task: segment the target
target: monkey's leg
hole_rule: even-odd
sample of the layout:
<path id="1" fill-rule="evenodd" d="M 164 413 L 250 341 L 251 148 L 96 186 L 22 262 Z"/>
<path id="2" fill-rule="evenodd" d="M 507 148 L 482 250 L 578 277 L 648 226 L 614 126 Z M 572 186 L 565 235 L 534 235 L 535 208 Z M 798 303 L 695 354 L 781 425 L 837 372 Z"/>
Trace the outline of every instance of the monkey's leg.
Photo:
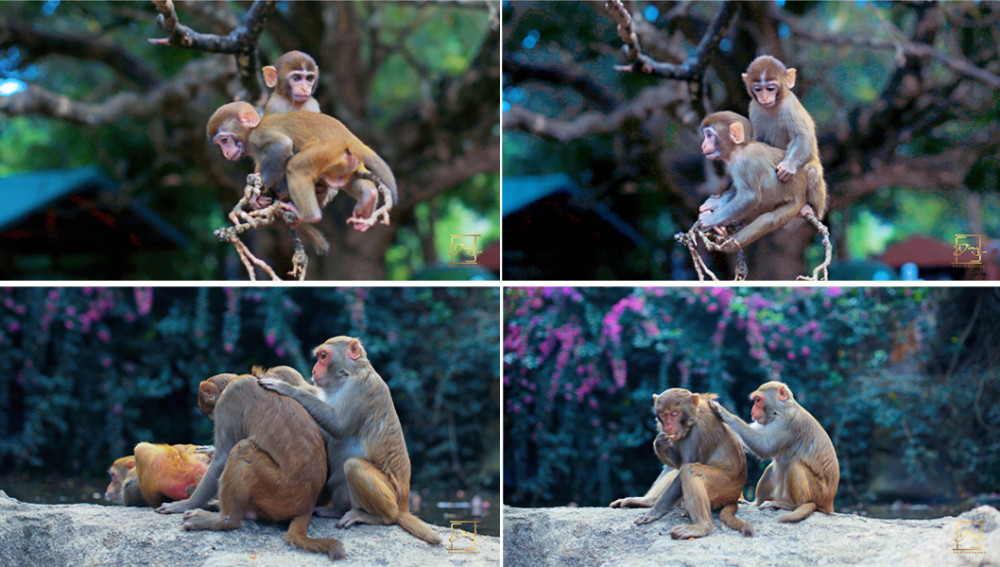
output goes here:
<path id="1" fill-rule="evenodd" d="M 261 465 L 262 461 L 267 462 L 273 467 L 273 460 L 259 449 L 256 443 L 245 438 L 235 445 L 231 451 L 227 463 L 220 480 L 219 489 L 220 513 L 213 513 L 196 510 L 185 513 L 183 526 L 184 530 L 228 530 L 240 527 L 250 504 L 249 487 L 254 484 L 255 469 Z"/>
<path id="2" fill-rule="evenodd" d="M 789 466 L 785 476 L 786 491 L 795 508 L 792 512 L 778 516 L 779 522 L 798 522 L 809 516 L 817 507 L 815 501 L 815 485 L 820 481 L 801 461 L 795 460 Z"/>
<path id="3" fill-rule="evenodd" d="M 397 495 L 393 485 L 385 475 L 367 460 L 351 457 L 344 462 L 344 469 L 351 495 L 352 509 L 338 521 L 337 527 L 345 528 L 358 523 L 381 525 L 393 523 L 399 514 Z"/>
<path id="4" fill-rule="evenodd" d="M 694 523 L 675 527 L 670 533 L 672 538 L 679 539 L 702 537 L 709 534 L 713 529 L 710 506 L 710 491 L 715 490 L 717 486 L 729 481 L 722 472 L 704 465 L 695 463 L 681 467 L 679 476 L 682 486 L 685 507 Z"/>
<path id="5" fill-rule="evenodd" d="M 778 476 L 776 465 L 773 461 L 765 470 L 757 484 L 755 492 L 755 498 L 754 505 L 760 506 L 766 501 L 770 500 L 775 497 L 775 490 L 777 486 Z"/>
<path id="6" fill-rule="evenodd" d="M 801 201 L 796 200 L 783 204 L 772 211 L 763 213 L 742 229 L 730 239 L 723 243 L 720 247 L 724 252 L 731 253 L 743 248 L 765 235 L 784 225 L 797 214 L 803 205 Z"/>
<path id="7" fill-rule="evenodd" d="M 635 525 L 641 525 L 650 523 L 662 517 L 672 507 L 680 500 L 682 493 L 682 483 L 678 474 L 672 476 L 672 480 L 665 490 L 656 501 L 652 509 L 635 520 Z"/>
<path id="8" fill-rule="evenodd" d="M 628 497 L 619 499 L 611 503 L 609 507 L 618 508 L 627 508 L 638 507 L 649 508 L 653 506 L 656 501 L 677 477 L 677 471 L 665 467 L 654 483 L 643 497 Z"/>
<path id="9" fill-rule="evenodd" d="M 302 222 L 315 223 L 322 219 L 322 215 L 315 189 L 316 175 L 316 164 L 323 162 L 324 158 L 328 158 L 326 150 L 321 147 L 305 148 L 288 160 L 286 179 L 292 201 Z"/>

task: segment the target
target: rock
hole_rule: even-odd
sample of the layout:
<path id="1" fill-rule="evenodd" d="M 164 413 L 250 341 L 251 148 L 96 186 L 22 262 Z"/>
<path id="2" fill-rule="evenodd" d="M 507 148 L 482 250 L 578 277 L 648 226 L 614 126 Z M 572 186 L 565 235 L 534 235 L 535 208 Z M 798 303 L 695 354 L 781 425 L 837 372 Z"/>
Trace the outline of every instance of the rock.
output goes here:
<path id="1" fill-rule="evenodd" d="M 673 540 L 668 533 L 676 525 L 690 521 L 682 508 L 676 508 L 658 521 L 638 527 L 632 522 L 645 511 L 636 509 L 588 508 L 503 508 L 504 567 L 589 566 L 627 565 L 631 567 L 704 566 L 724 565 L 753 567 L 799 565 L 850 565 L 906 567 L 979 566 L 1000 567 L 1000 513 L 993 507 L 981 506 L 960 516 L 925 520 L 885 520 L 847 514 L 826 515 L 816 512 L 799 524 L 782 524 L 775 519 L 780 512 L 759 509 L 751 505 L 741 505 L 736 517 L 749 521 L 757 535 L 748 539 L 718 522 L 718 514 L 713 514 L 714 530 L 708 537 L 692 540 Z M 956 528 L 960 523 L 977 522 L 970 527 L 975 531 L 981 524 L 983 537 L 980 550 L 956 551 Z M 967 537 L 959 547 L 967 550 L 977 543 Z"/>
<path id="2" fill-rule="evenodd" d="M 225 532 L 183 531 L 181 515 L 159 515 L 149 508 L 112 507 L 90 504 L 46 505 L 22 503 L 0 491 L 0 565 L 79 566 L 199 566 L 204 567 L 255 566 L 327 566 L 335 564 L 324 555 L 302 551 L 283 541 L 288 522 L 275 523 L 248 521 L 239 529 Z M 336 529 L 335 520 L 313 517 L 308 532 L 311 537 L 333 537 L 342 541 L 348 557 L 337 565 L 362 565 L 423 566 L 444 564 L 468 567 L 499 565 L 500 543 L 498 537 L 478 536 L 475 552 L 450 552 L 449 528 L 433 526 L 444 539 L 443 545 L 433 546 L 417 539 L 398 526 L 355 526 L 348 529 Z M 454 549 L 467 548 L 470 544 L 455 542 Z"/>

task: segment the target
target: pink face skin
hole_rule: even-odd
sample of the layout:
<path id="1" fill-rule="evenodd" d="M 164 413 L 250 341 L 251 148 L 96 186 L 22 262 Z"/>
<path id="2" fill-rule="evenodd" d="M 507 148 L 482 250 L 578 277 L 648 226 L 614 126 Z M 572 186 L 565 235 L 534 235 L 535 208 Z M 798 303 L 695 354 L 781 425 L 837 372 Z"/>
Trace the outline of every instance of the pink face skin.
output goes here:
<path id="1" fill-rule="evenodd" d="M 764 82 L 755 82 L 753 86 L 753 92 L 755 97 L 760 105 L 765 108 L 772 108 L 777 102 L 777 95 L 779 88 L 777 81 L 768 81 Z"/>
<path id="2" fill-rule="evenodd" d="M 701 148 L 706 158 L 710 160 L 715 160 L 722 159 L 721 144 L 713 128 L 709 127 L 703 129 L 704 139 Z"/>
<path id="3" fill-rule="evenodd" d="M 227 160 L 234 161 L 238 160 L 244 155 L 244 146 L 231 132 L 221 131 L 213 138 L 213 143 L 219 146 Z"/>
<path id="4" fill-rule="evenodd" d="M 315 72 L 304 70 L 293 71 L 288 75 L 287 82 L 292 100 L 296 103 L 302 103 L 307 102 L 313 93 L 316 76 Z"/>
<path id="5" fill-rule="evenodd" d="M 767 423 L 767 419 L 765 409 L 765 402 L 764 395 L 758 394 L 752 398 L 754 403 L 751 412 L 752 419 L 761 425 L 765 425 Z"/>
<path id="6" fill-rule="evenodd" d="M 664 413 L 662 412 L 656 412 L 662 424 L 664 431 L 669 435 L 678 435 L 680 431 L 681 419 L 681 413 L 678 409 L 673 411 Z"/>
<path id="7" fill-rule="evenodd" d="M 324 387 L 328 384 L 325 378 L 329 368 L 331 354 L 328 348 L 318 348 L 315 352 L 317 360 L 312 370 L 312 378 L 316 385 L 320 387 Z"/>

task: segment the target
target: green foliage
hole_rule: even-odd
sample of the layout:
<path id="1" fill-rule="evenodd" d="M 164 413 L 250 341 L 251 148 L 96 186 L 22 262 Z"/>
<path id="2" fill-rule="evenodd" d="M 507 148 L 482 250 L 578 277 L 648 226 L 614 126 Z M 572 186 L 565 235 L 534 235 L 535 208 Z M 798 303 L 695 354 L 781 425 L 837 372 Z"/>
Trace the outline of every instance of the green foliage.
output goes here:
<path id="1" fill-rule="evenodd" d="M 114 458 L 129 453 L 136 442 L 211 443 L 211 422 L 199 412 L 195 404 L 198 382 L 220 372 L 248 372 L 251 366 L 289 364 L 309 376 L 311 349 L 333 335 L 359 336 L 374 366 L 389 385 L 408 441 L 416 486 L 467 486 L 498 483 L 498 464 L 484 462 L 499 442 L 499 290 L 494 288 L 253 289 L 249 288 L 14 288 L 0 292 L 0 464 L 5 468 L 44 468 L 59 473 L 94 474 L 104 470 Z"/>
<path id="2" fill-rule="evenodd" d="M 631 290 L 616 288 L 529 288 L 508 290 L 505 297 L 504 381 L 505 439 L 518 441 L 505 444 L 505 499 L 511 505 L 566 504 L 603 505 L 620 496 L 643 494 L 661 467 L 649 448 L 655 433 L 650 396 L 672 386 L 719 394 L 721 403 L 744 416 L 748 411 L 747 395 L 764 381 L 779 379 L 789 384 L 798 399 L 825 427 L 837 448 L 847 493 L 857 498 L 870 479 L 869 460 L 880 451 L 899 455 L 914 471 L 958 466 L 978 450 L 996 471 L 1000 462 L 1000 448 L 983 451 L 978 430 L 966 420 L 949 420 L 951 437 L 974 439 L 971 445 L 958 446 L 941 437 L 941 418 L 950 415 L 938 401 L 961 407 L 969 395 L 964 382 L 939 380 L 915 371 L 936 343 L 934 326 L 940 305 L 949 302 L 949 290 L 914 288 L 828 288 L 660 288 Z M 958 474 L 968 487 L 984 488 L 998 475 L 965 470 Z M 1000 395 L 1000 385 L 994 379 L 986 389 L 988 401 Z M 763 470 L 760 462 L 750 463 L 751 481 Z M 995 378 L 996 366 L 985 369 Z"/>

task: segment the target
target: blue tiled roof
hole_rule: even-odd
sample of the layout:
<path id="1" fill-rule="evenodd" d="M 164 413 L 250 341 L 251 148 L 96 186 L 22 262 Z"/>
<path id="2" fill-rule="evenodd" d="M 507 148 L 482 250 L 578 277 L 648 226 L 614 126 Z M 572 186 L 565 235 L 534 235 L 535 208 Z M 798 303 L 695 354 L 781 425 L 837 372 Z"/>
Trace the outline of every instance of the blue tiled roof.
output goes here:
<path id="1" fill-rule="evenodd" d="M 33 213 L 66 196 L 95 186 L 110 191 L 114 189 L 113 183 L 96 165 L 76 168 L 66 169 L 38 170 L 0 178 L 0 230 L 13 226 L 19 221 Z"/>

